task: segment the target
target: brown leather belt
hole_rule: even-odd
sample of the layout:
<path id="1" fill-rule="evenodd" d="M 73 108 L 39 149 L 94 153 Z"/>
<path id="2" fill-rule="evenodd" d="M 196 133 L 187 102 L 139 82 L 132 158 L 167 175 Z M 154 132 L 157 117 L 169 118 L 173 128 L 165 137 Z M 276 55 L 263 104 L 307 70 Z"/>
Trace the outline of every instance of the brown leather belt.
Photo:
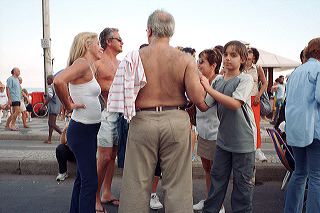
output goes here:
<path id="1" fill-rule="evenodd" d="M 136 109 L 136 111 L 154 111 L 158 112 L 170 110 L 184 110 L 183 107 L 177 106 L 156 106 L 158 107 L 142 108 Z"/>

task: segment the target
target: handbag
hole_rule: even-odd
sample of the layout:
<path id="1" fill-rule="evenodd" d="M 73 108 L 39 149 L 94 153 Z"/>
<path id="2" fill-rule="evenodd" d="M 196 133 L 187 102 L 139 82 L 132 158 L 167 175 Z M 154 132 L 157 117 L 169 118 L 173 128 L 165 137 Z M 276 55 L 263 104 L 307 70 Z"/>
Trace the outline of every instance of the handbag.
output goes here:
<path id="1" fill-rule="evenodd" d="M 266 91 L 261 95 L 260 100 L 260 114 L 261 116 L 265 116 L 269 114 L 272 110 L 267 91 Z"/>
<path id="2" fill-rule="evenodd" d="M 269 100 L 269 96 L 266 90 L 262 93 L 262 94 L 260 98 L 260 115 L 262 116 L 266 116 L 272 112 L 272 108 Z M 258 85 L 258 88 L 260 92 L 261 84 L 261 80 Z M 260 67 L 261 66 L 257 66 L 256 68 L 257 72 Z"/>

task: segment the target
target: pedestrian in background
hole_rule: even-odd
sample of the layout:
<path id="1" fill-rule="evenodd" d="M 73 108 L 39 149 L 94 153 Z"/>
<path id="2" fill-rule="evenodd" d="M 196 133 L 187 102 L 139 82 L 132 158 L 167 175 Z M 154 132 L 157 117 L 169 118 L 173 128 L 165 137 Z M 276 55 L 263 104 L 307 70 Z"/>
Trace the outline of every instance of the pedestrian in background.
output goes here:
<path id="1" fill-rule="evenodd" d="M 260 98 L 266 89 L 267 87 L 267 83 L 265 75 L 263 70 L 261 66 L 259 66 L 256 64 L 259 58 L 259 53 L 257 49 L 252 47 L 248 47 L 250 48 L 247 48 L 248 53 L 248 57 L 244 69 L 244 73 L 250 74 L 253 78 L 254 82 L 253 88 L 251 92 L 251 107 L 253 111 L 255 120 L 255 122 L 257 129 L 257 147 L 255 155 L 256 159 L 262 162 L 267 160 L 267 159 L 261 149 L 262 144 L 261 142 L 260 121 L 261 118 L 260 113 Z"/>
<path id="2" fill-rule="evenodd" d="M 60 128 L 56 123 L 57 116 L 58 116 L 60 112 L 60 108 L 61 104 L 59 99 L 52 84 L 54 80 L 54 76 L 52 75 L 50 75 L 48 76 L 47 77 L 48 91 L 44 105 L 47 105 L 48 107 L 48 120 L 49 132 L 47 140 L 44 141 L 44 143 L 50 144 L 52 143 L 51 138 L 52 140 L 52 134 L 54 129 L 60 136 L 62 132 Z"/>
<path id="3" fill-rule="evenodd" d="M 7 94 L 8 99 L 8 103 L 12 108 L 12 112 L 10 116 L 7 119 L 5 128 L 8 130 L 14 131 L 18 131 L 19 129 L 16 125 L 16 119 L 20 112 L 21 96 L 21 92 L 19 80 L 18 78 L 20 74 L 20 69 L 16 67 L 11 70 L 12 77 L 11 75 L 7 80 L 6 92 Z"/>
<path id="4" fill-rule="evenodd" d="M 1 120 L 3 115 L 3 111 L 7 111 L 10 110 L 10 105 L 8 104 L 8 100 L 5 90 L 5 85 L 0 82 L 0 123 L 1 125 Z"/>

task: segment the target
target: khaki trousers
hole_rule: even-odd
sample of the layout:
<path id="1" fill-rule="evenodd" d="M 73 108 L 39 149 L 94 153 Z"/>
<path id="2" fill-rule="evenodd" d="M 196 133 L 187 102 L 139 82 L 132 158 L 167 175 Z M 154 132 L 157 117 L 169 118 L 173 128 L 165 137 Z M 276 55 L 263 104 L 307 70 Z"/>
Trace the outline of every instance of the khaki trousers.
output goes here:
<path id="1" fill-rule="evenodd" d="M 184 111 L 180 110 L 170 110 L 162 112 L 142 111 L 137 113 L 130 123 L 128 135 L 128 139 L 122 184 L 120 199 L 119 213 L 150 213 L 149 204 L 152 182 L 158 158 L 160 159 L 160 165 L 162 172 L 162 186 L 164 193 L 164 207 L 166 213 L 192 213 L 193 198 L 192 197 L 192 173 L 191 150 L 191 144 L 190 123 L 188 114 Z"/>

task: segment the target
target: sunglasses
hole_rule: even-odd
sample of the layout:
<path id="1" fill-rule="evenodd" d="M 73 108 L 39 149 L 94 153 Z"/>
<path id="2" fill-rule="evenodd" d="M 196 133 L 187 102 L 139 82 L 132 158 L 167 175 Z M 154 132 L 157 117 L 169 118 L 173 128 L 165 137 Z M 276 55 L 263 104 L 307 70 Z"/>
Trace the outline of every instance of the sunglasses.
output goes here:
<path id="1" fill-rule="evenodd" d="M 109 39 L 114 39 L 121 43 L 123 42 L 122 38 L 121 37 L 117 38 L 116 37 L 112 37 Z"/>

